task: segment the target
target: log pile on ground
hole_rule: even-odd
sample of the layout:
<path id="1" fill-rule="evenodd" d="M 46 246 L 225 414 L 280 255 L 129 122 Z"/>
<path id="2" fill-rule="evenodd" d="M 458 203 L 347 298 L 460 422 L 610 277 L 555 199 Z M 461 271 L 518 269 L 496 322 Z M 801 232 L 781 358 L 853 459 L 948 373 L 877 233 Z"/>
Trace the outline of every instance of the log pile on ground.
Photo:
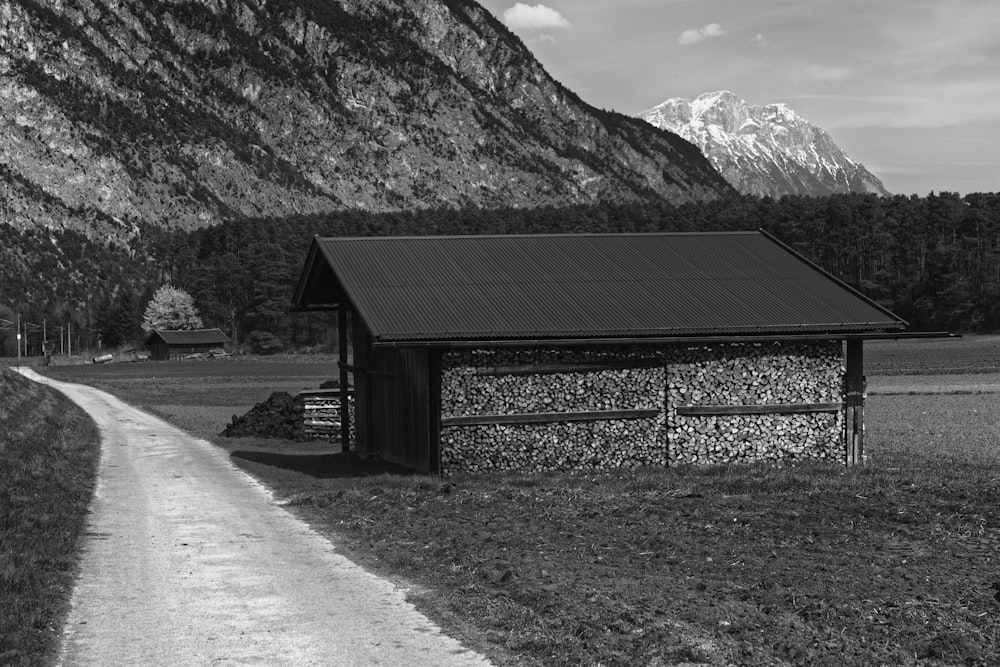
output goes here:
<path id="1" fill-rule="evenodd" d="M 730 345 L 682 348 L 669 355 L 667 431 L 672 462 L 691 464 L 709 464 L 766 460 L 816 458 L 834 459 L 843 455 L 842 440 L 843 412 L 716 415 L 677 415 L 677 406 L 742 406 L 835 403 L 842 402 L 843 371 L 840 342 L 819 343 Z"/>
<path id="2" fill-rule="evenodd" d="M 303 416 L 302 401 L 286 392 L 275 392 L 266 400 L 257 404 L 248 412 L 242 416 L 233 416 L 232 421 L 220 435 L 226 437 L 254 437 L 299 440 L 303 438 Z"/>
<path id="3" fill-rule="evenodd" d="M 303 434 L 306 438 L 331 440 L 335 437 L 339 437 L 340 423 L 340 408 L 339 397 L 308 394 L 299 394 L 303 402 Z"/>
<path id="4" fill-rule="evenodd" d="M 298 397 L 303 402 L 303 436 L 308 439 L 339 440 L 341 436 L 341 401 L 339 389 L 322 389 L 301 392 Z M 354 439 L 354 409 L 353 396 L 349 396 L 349 414 L 352 442 Z"/>

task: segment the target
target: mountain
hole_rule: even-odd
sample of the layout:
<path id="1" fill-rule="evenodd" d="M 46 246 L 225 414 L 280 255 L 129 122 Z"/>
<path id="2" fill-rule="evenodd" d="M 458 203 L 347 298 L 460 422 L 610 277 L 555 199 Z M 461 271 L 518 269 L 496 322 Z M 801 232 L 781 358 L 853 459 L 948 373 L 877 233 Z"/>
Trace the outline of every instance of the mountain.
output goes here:
<path id="1" fill-rule="evenodd" d="M 521 207 L 599 202 L 704 201 L 735 194 L 692 144 L 637 119 L 592 108 L 549 76 L 520 40 L 473 0 L 92 0 L 2 0 L 0 10 L 0 220 L 22 227 L 34 225 L 112 234 L 131 231 L 142 224 L 195 229 L 231 219 L 321 214 L 350 208 L 374 211 L 444 207 Z"/>
<path id="2" fill-rule="evenodd" d="M 659 128 L 675 132 L 699 146 L 718 171 L 742 194 L 777 197 L 788 194 L 821 196 L 849 192 L 889 195 L 879 179 L 840 149 L 828 133 L 804 120 L 784 103 L 754 107 L 727 90 L 702 95 L 693 100 L 674 98 L 639 114 L 640 118 Z"/>

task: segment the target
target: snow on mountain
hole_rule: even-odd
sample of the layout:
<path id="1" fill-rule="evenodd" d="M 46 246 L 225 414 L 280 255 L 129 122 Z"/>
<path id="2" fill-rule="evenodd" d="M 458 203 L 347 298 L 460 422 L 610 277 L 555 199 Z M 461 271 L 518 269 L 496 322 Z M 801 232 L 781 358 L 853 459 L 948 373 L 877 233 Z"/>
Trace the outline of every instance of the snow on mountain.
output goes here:
<path id="1" fill-rule="evenodd" d="M 693 100 L 674 98 L 637 115 L 653 125 L 678 134 L 698 146 L 717 170 L 739 191 L 746 194 L 777 197 L 785 194 L 822 195 L 848 192 L 890 194 L 878 178 L 844 152 L 827 132 L 810 124 L 784 103 L 754 107 L 727 90 L 704 94 Z"/>

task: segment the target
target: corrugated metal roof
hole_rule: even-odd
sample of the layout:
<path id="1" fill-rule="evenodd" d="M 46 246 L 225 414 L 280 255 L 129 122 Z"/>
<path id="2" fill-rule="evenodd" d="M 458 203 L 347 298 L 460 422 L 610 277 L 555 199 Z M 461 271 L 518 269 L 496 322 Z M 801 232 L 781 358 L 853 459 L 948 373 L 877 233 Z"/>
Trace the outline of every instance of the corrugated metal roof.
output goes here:
<path id="1" fill-rule="evenodd" d="M 154 330 L 149 337 L 158 336 L 168 345 L 205 345 L 216 344 L 220 345 L 230 342 L 230 338 L 217 328 L 212 329 L 190 330 Z"/>
<path id="2" fill-rule="evenodd" d="M 345 238 L 317 238 L 295 295 L 295 306 L 306 308 L 323 302 L 311 296 L 309 274 L 329 265 L 339 285 L 312 287 L 315 292 L 344 294 L 378 341 L 647 337 L 680 335 L 853 332 L 903 329 L 906 323 L 760 231 L 735 233 L 697 233 Z"/>

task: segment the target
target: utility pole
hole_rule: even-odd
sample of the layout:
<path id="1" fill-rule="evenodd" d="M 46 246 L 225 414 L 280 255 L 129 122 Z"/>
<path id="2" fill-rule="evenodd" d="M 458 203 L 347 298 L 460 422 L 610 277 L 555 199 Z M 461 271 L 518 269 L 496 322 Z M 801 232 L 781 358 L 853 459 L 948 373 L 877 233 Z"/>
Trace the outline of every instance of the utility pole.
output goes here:
<path id="1" fill-rule="evenodd" d="M 18 359 L 17 364 L 19 367 L 21 364 L 21 337 L 20 320 L 20 316 L 18 312 L 17 317 L 16 335 L 17 347 L 17 355 Z"/>
<path id="2" fill-rule="evenodd" d="M 72 356 L 71 330 L 71 321 L 67 321 L 67 352 L 68 356 Z"/>

